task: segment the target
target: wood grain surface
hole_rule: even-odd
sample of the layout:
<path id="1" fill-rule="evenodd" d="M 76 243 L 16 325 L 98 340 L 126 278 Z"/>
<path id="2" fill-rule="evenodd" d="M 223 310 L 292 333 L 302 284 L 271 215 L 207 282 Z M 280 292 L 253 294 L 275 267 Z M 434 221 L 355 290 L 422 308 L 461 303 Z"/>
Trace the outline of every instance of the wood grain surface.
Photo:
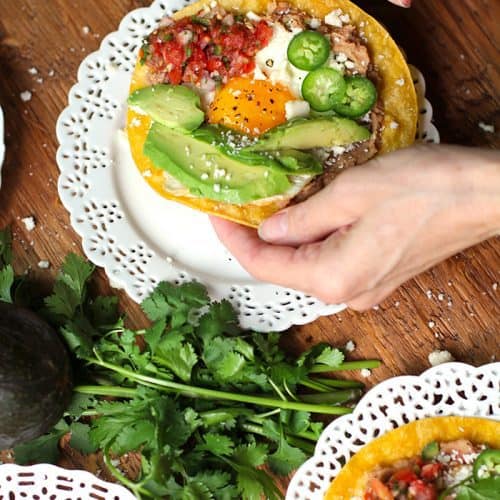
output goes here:
<path id="1" fill-rule="evenodd" d="M 65 254 L 71 251 L 81 252 L 80 239 L 70 226 L 68 214 L 58 200 L 55 121 L 67 102 L 67 93 L 76 80 L 77 68 L 84 57 L 98 48 L 103 36 L 116 29 L 122 17 L 132 9 L 148 5 L 148 0 L 0 0 L 0 101 L 6 115 L 7 153 L 0 196 L 0 227 L 12 225 L 15 237 L 16 268 L 19 273 L 27 270 L 44 287 L 49 285 Z M 319 339 L 342 347 L 350 339 L 357 344 L 351 358 L 379 358 L 385 363 L 366 380 L 369 385 L 397 374 L 417 374 L 429 367 L 428 354 L 435 349 L 447 349 L 459 360 L 479 365 L 490 361 L 499 355 L 500 311 L 500 241 L 499 237 L 461 253 L 404 285 L 377 309 L 365 313 L 345 312 L 290 331 L 284 339 L 285 346 L 297 352 Z M 481 147 L 499 148 L 500 134 L 483 131 L 478 122 L 494 125 L 500 131 L 499 19 L 500 3 L 496 0 L 415 0 L 411 10 L 400 9 L 383 0 L 366 0 L 357 2 L 384 23 L 407 53 L 409 60 L 423 71 L 428 83 L 428 96 L 434 106 L 435 120 L 445 142 Z M 132 326 L 144 324 L 144 317 L 138 307 L 121 292 L 122 304 Z M 97 287 L 105 293 L 111 292 L 104 273 L 99 270 Z M 20 219 L 33 214 L 37 227 L 29 233 Z M 20 93 L 27 90 L 32 92 L 32 100 L 23 103 Z M 37 262 L 47 260 L 52 264 L 48 270 L 38 269 Z"/>

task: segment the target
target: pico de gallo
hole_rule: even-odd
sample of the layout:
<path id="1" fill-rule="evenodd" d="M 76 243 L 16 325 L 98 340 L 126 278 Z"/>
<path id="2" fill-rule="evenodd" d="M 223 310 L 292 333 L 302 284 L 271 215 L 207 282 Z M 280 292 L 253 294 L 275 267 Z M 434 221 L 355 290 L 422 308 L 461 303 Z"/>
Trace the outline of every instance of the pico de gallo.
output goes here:
<path id="1" fill-rule="evenodd" d="M 466 498 L 477 498 L 500 499 L 500 450 L 485 449 L 484 445 L 474 445 L 470 441 L 461 439 L 456 441 L 444 443 L 431 442 L 423 449 L 421 455 L 412 459 L 401 462 L 392 467 L 376 471 L 368 483 L 368 487 L 364 495 L 364 500 L 450 500 Z M 484 496 L 460 496 L 471 492 L 481 491 Z"/>
<path id="2" fill-rule="evenodd" d="M 251 20 L 244 16 L 226 12 L 220 6 L 208 12 L 201 11 L 196 15 L 175 21 L 170 18 L 163 19 L 161 26 L 148 37 L 143 45 L 141 62 L 148 65 L 158 81 L 155 83 L 186 84 L 199 84 L 205 82 L 225 84 L 231 77 L 249 74 L 255 69 L 255 54 L 269 43 L 273 33 L 272 27 L 264 20 Z"/>

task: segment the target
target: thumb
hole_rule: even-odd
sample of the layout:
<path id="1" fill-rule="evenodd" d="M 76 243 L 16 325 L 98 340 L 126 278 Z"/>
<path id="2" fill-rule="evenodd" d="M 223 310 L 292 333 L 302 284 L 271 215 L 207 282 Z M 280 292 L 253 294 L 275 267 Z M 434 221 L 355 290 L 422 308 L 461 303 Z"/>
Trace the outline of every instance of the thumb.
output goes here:
<path id="1" fill-rule="evenodd" d="M 273 215 L 261 224 L 258 231 L 260 238 L 269 243 L 292 246 L 296 246 L 318 241 L 340 228 L 350 225 L 357 219 L 356 215 L 346 210 L 340 196 L 336 196 L 332 184 L 303 202 L 289 207 Z"/>

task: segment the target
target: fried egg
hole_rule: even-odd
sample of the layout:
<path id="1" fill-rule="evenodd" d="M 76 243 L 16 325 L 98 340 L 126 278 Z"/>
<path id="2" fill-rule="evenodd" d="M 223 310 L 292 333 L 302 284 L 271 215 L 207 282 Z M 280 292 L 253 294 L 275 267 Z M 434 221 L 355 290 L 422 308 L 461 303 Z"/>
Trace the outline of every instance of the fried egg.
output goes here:
<path id="1" fill-rule="evenodd" d="M 208 121 L 213 124 L 220 124 L 242 133 L 253 136 L 258 136 L 275 127 L 287 121 L 287 103 L 296 99 L 290 90 L 281 84 L 274 84 L 267 80 L 258 80 L 242 77 L 238 77 L 230 80 L 216 95 L 208 110 Z"/>

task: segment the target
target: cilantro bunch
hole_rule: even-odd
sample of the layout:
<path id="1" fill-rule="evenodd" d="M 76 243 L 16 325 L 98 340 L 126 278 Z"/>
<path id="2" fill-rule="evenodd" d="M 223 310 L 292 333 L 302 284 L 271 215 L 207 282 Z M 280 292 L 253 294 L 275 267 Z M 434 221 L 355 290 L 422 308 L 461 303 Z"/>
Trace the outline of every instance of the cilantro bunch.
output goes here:
<path id="1" fill-rule="evenodd" d="M 310 456 L 324 425 L 311 418 L 312 414 L 340 415 L 351 412 L 353 402 L 361 395 L 362 383 L 317 376 L 324 371 L 377 367 L 378 361 L 345 362 L 343 353 L 325 344 L 319 344 L 296 358 L 288 356 L 279 346 L 280 334 L 243 331 L 239 326 L 236 313 L 228 301 L 212 302 L 203 286 L 195 282 L 178 285 L 162 282 L 141 305 L 151 323 L 148 328 L 136 331 L 126 328 L 116 297 L 92 297 L 87 289 L 94 267 L 76 255 L 70 254 L 65 260 L 51 295 L 45 298 L 41 312 L 59 331 L 76 359 L 76 366 L 83 384 L 76 386 L 74 400 L 66 415 L 50 433 L 14 449 L 17 463 L 57 460 L 57 443 L 64 434 L 71 432 L 71 445 L 85 453 L 102 450 L 105 462 L 112 474 L 140 498 L 207 499 L 243 499 L 282 498 L 272 474 L 287 475 Z M 141 470 L 136 482 L 125 476 L 117 467 L 115 459 L 129 452 L 141 452 Z M 1 297 L 10 299 L 11 269 L 3 260 L 0 266 Z M 0 232 L 0 246 L 9 247 L 7 237 Z"/>

